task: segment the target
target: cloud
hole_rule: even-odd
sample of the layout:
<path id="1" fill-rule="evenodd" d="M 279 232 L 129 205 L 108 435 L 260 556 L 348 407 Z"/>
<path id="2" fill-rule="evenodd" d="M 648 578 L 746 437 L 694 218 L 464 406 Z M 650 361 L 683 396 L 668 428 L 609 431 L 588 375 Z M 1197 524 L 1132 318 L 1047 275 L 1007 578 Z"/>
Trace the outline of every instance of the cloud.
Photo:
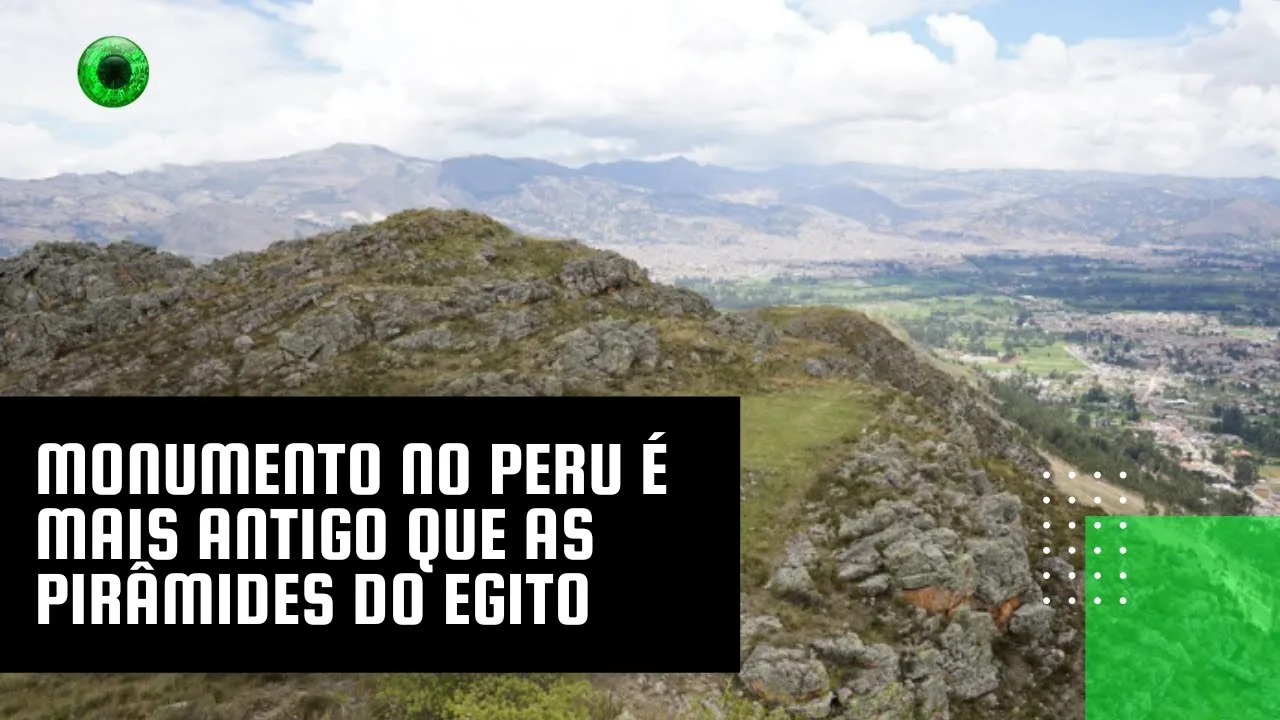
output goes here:
<path id="1" fill-rule="evenodd" d="M 914 18 L 931 14 L 972 9 L 989 3 L 994 0 L 794 0 L 793 7 L 809 20 L 820 27 L 830 26 L 843 22 L 857 22 L 872 28 L 887 26 Z"/>
<path id="2" fill-rule="evenodd" d="M 1280 0 L 1243 0 L 1241 6 L 1206 17 L 1200 34 L 1158 42 L 1115 40 L 1066 44 L 1047 29 L 999 53 L 996 38 L 963 10 L 977 6 L 965 0 L 478 0 L 319 0 L 247 6 L 200 0 L 6 0 L 0 7 L 9 42 L 0 44 L 0 61 L 24 71 L 6 76 L 16 86 L 0 96 L 0 177 L 36 177 L 68 171 L 130 171 L 160 164 L 261 158 L 344 142 L 374 143 L 427 158 L 486 151 L 575 161 L 688 154 L 703 160 L 744 165 L 855 160 L 937 167 L 1038 167 L 1280 175 Z M 82 97 L 68 67 L 90 41 L 103 34 L 129 35 L 147 50 L 153 69 L 151 84 L 141 101 L 117 111 L 97 108 Z M 884 25 L 921 13 L 938 51 Z"/>

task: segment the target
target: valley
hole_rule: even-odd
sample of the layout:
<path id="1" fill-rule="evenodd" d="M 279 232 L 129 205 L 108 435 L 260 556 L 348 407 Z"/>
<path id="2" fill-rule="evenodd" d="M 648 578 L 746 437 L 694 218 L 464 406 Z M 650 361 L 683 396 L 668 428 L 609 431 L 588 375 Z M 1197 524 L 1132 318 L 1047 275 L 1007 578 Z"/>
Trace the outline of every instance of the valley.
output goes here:
<path id="1" fill-rule="evenodd" d="M 1076 449 L 1077 467 L 1104 474 L 1106 482 L 1135 490 L 1137 473 L 1180 478 L 1183 494 L 1199 483 L 1208 494 L 1236 494 L 1257 514 L 1280 515 L 1276 483 L 1280 473 L 1280 285 L 1261 267 L 1215 266 L 1201 258 L 1151 271 L 1112 270 L 1095 259 L 1058 257 L 974 258 L 963 271 L 900 273 L 858 278 L 789 276 L 763 281 L 682 280 L 723 307 L 744 308 L 781 304 L 842 306 L 860 309 L 898 327 L 947 361 L 979 372 L 1009 397 L 1028 400 L 1022 419 L 1063 444 L 1057 449 L 1073 455 L 1063 424 L 1112 439 L 1120 452 L 1084 451 L 1084 439 Z M 1060 415 L 1053 424 L 1038 418 L 1037 405 Z M 1119 472 L 1135 473 L 1133 478 L 1119 479 Z M 1085 458 L 1099 465 L 1079 465 Z"/>

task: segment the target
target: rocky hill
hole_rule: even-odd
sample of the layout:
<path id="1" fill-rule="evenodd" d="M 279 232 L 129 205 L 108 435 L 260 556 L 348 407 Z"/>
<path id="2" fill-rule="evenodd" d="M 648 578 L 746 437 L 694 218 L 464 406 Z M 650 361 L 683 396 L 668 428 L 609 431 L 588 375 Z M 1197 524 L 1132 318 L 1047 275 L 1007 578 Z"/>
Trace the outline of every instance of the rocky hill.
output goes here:
<path id="1" fill-rule="evenodd" d="M 1082 540 L 1067 528 L 1068 507 L 1040 477 L 1042 458 L 983 392 L 860 313 L 829 309 L 777 309 L 753 315 L 720 314 L 696 293 L 652 282 L 634 261 L 576 243 L 527 238 L 484 216 L 462 211 L 404 212 L 379 223 L 288 242 L 200 266 L 139 244 L 46 243 L 0 262 L 0 395 L 216 394 L 410 394 L 414 395 L 731 394 L 743 396 L 742 670 L 739 676 L 606 676 L 572 679 L 309 676 L 0 676 L 0 716 L 17 720 L 163 718 L 168 720 L 514 718 L 565 720 L 765 717 L 767 711 L 852 719 L 1082 718 L 1082 660 L 1080 584 L 1066 547 Z M 487 682 L 512 683 L 500 693 Z"/>

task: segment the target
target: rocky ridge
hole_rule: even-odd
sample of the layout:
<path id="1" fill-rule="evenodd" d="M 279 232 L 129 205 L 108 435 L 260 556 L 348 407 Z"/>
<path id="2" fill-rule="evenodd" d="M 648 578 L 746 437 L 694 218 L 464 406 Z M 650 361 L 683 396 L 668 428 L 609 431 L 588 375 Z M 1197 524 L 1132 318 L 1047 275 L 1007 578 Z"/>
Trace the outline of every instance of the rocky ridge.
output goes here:
<path id="1" fill-rule="evenodd" d="M 0 263 L 0 395 L 209 395 L 308 394 L 520 395 L 725 393 L 763 396 L 834 383 L 865 390 L 876 416 L 828 450 L 790 517 L 779 517 L 788 537 L 769 557 L 744 559 L 742 602 L 743 666 L 732 687 L 747 703 L 736 711 L 708 690 L 715 678 L 680 689 L 648 677 L 604 679 L 625 692 L 636 718 L 711 712 L 713 717 L 763 717 L 767 709 L 813 718 L 1082 718 L 1082 614 L 1066 600 L 1081 593 L 1069 556 L 1065 503 L 1041 503 L 1053 490 L 1038 479 L 1044 461 L 982 391 L 934 365 L 932 360 L 858 312 L 779 309 L 748 315 L 721 314 L 692 292 L 651 282 L 636 262 L 575 243 L 526 238 L 483 216 L 463 211 L 414 211 L 372 225 L 282 243 L 201 266 L 138 244 L 46 243 Z M 746 467 L 742 502 L 751 503 L 760 481 L 757 469 Z"/>

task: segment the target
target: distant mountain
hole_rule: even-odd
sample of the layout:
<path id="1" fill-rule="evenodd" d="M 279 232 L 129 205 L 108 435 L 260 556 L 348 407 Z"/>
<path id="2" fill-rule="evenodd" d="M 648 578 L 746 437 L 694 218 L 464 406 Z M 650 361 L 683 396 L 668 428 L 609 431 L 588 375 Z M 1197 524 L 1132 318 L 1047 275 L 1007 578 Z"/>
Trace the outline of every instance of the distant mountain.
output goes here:
<path id="1" fill-rule="evenodd" d="M 204 260 L 263 247 L 271 242 L 378 220 L 410 208 L 468 208 L 488 213 L 526 232 L 575 237 L 589 244 L 627 252 L 648 265 L 660 279 L 681 275 L 722 276 L 803 268 L 818 263 L 894 260 L 929 263 L 946 262 L 966 253 L 1002 250 L 1142 253 L 1157 248 L 1272 249 L 1280 229 L 1280 179 L 1211 179 L 1049 171 L 937 171 L 854 163 L 825 166 L 788 166 L 758 173 L 705 165 L 681 158 L 660 162 L 622 161 L 571 168 L 540 160 L 479 156 L 433 161 L 408 157 L 374 146 L 344 144 L 265 161 L 163 167 L 133 174 L 64 175 L 35 181 L 0 180 L 0 254 L 9 254 L 40 241 L 75 238 L 99 242 L 129 238 Z"/>

